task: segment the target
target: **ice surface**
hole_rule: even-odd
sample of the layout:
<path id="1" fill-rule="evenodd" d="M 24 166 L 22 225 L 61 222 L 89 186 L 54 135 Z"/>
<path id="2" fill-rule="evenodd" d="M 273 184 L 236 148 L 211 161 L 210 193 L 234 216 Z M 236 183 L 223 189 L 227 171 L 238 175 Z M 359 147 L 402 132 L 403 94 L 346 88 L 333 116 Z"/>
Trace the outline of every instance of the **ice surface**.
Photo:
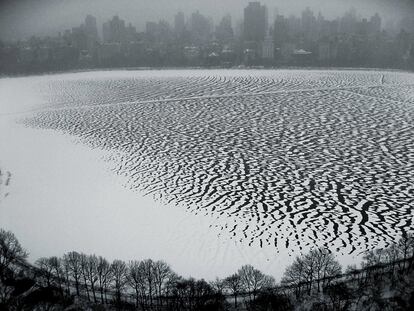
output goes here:
<path id="1" fill-rule="evenodd" d="M 296 254 L 315 246 L 325 246 L 339 254 L 357 255 L 364 250 L 392 243 L 404 232 L 412 229 L 414 187 L 412 182 L 414 175 L 414 74 L 398 72 L 354 71 L 213 71 L 119 71 L 83 73 L 1 80 L 0 90 L 26 88 L 28 92 L 8 92 L 7 105 L 1 104 L 2 119 L 9 122 L 0 135 L 8 138 L 9 172 L 20 171 L 30 195 L 22 188 L 12 196 L 43 208 L 38 220 L 44 233 L 46 226 L 43 216 L 51 211 L 49 235 L 59 228 L 61 237 L 67 235 L 60 249 L 79 248 L 123 258 L 135 256 L 162 258 L 177 266 L 180 273 L 202 276 L 231 273 L 241 264 L 252 263 L 267 272 L 278 276 L 283 265 L 290 261 L 286 254 Z M 9 211 L 5 213 L 16 228 L 22 221 Z M 109 239 L 98 240 L 102 233 L 120 248 L 114 252 Z M 19 206 L 9 198 L 4 206 Z M 21 168 L 27 160 L 32 171 Z M 35 241 L 48 238 L 46 233 Z M 20 104 L 25 97 L 30 103 Z M 138 249 L 129 249 L 135 242 Z"/>
<path id="2" fill-rule="evenodd" d="M 33 263 L 39 257 L 60 255 L 71 250 L 102 255 L 110 260 L 118 258 L 125 260 L 152 258 L 166 260 L 178 274 L 209 279 L 219 276 L 223 277 L 235 271 L 243 264 L 250 263 L 276 276 L 280 275 L 279 267 L 289 261 L 289 257 L 277 255 L 274 249 L 254 249 L 230 239 L 230 237 L 222 234 L 210 226 L 216 222 L 214 218 L 193 215 L 179 206 L 167 206 L 156 202 L 149 196 L 145 197 L 124 187 L 125 178 L 115 176 L 103 160 L 108 154 L 78 144 L 71 137 L 48 130 L 36 131 L 16 124 L 13 118 L 1 118 L 0 127 L 0 166 L 13 173 L 8 188 L 1 187 L 11 194 L 0 200 L 0 227 L 14 232 L 22 243 L 30 252 L 30 259 Z"/>

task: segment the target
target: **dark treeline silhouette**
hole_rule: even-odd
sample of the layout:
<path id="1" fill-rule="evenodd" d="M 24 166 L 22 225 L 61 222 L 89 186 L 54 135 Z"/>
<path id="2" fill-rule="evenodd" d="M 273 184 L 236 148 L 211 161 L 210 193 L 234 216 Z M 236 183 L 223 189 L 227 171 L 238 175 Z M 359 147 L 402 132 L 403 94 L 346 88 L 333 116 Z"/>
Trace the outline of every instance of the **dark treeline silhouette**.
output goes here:
<path id="1" fill-rule="evenodd" d="M 387 248 L 366 252 L 360 269 L 350 265 L 343 274 L 342 268 L 329 251 L 317 248 L 302 256 L 296 257 L 293 263 L 286 269 L 281 284 L 277 285 L 272 277 L 264 274 L 250 265 L 243 266 L 235 273 L 223 279 L 216 279 L 210 282 L 190 278 L 186 279 L 176 274 L 166 262 L 148 260 L 125 262 L 121 260 L 108 261 L 102 257 L 74 252 L 69 252 L 60 257 L 39 258 L 33 266 L 26 261 L 28 254 L 22 247 L 13 233 L 0 229 L 0 310 L 179 310 L 369 310 L 411 310 L 414 306 L 414 240 L 412 236 L 405 236 L 398 243 Z"/>
<path id="2" fill-rule="evenodd" d="M 244 16 L 241 22 L 234 23 L 230 14 L 225 15 L 216 25 L 211 18 L 197 11 L 188 16 L 181 12 L 175 15 L 173 25 L 164 20 L 147 22 L 145 30 L 140 32 L 131 24 L 116 16 L 102 25 L 102 31 L 98 31 L 98 27 L 95 16 L 88 15 L 83 24 L 52 37 L 33 37 L 29 39 L 15 42 L 0 42 L 0 73 L 12 74 L 102 68 L 131 67 L 208 67 L 261 66 L 275 67 L 284 66 L 356 67 L 414 69 L 414 18 L 405 17 L 393 23 L 385 23 L 378 14 L 362 18 L 354 8 L 350 10 L 340 17 L 329 20 L 322 15 L 307 8 L 298 16 L 286 16 L 282 14 L 269 14 L 267 8 L 258 2 L 251 2 L 244 10 Z M 269 15 L 274 17 L 269 20 Z"/>

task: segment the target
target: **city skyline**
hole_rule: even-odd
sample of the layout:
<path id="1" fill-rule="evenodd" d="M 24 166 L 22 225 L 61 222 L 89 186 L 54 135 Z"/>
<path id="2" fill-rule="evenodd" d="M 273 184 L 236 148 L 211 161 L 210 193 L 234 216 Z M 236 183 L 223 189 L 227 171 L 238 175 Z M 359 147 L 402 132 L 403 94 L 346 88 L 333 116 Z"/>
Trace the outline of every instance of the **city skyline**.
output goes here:
<path id="1" fill-rule="evenodd" d="M 84 25 L 88 23 L 87 19 L 92 18 L 96 26 L 96 37 L 103 42 L 107 42 L 112 40 L 105 40 L 105 29 L 111 21 L 116 20 L 124 26 L 122 27 L 129 28 L 138 34 L 143 34 L 151 32 L 151 27 L 156 27 L 161 24 L 173 31 L 177 30 L 177 22 L 181 23 L 183 29 L 190 30 L 194 28 L 194 17 L 200 19 L 205 19 L 205 30 L 210 32 L 215 36 L 217 32 L 217 27 L 223 27 L 223 23 L 227 21 L 227 27 L 231 27 L 235 37 L 239 36 L 244 38 L 244 29 L 246 26 L 246 10 L 253 6 L 258 5 L 255 9 L 263 12 L 256 12 L 260 17 L 255 21 L 251 21 L 252 27 L 257 23 L 262 23 L 260 31 L 266 34 L 257 41 L 263 41 L 265 36 L 277 26 L 278 18 L 283 17 L 287 20 L 303 19 L 305 13 L 311 14 L 316 18 L 321 18 L 327 21 L 334 21 L 340 23 L 344 17 L 350 14 L 354 15 L 355 21 L 369 21 L 374 15 L 381 19 L 381 28 L 388 31 L 398 31 L 402 29 L 400 25 L 408 19 L 395 20 L 391 25 L 379 12 L 372 12 L 370 15 L 364 16 L 357 10 L 353 7 L 346 11 L 336 17 L 329 18 L 320 11 L 316 11 L 309 7 L 305 7 L 296 14 L 285 14 L 276 8 L 272 11 L 261 1 L 248 1 L 247 6 L 241 9 L 243 13 L 241 18 L 235 19 L 231 13 L 224 13 L 220 19 L 216 20 L 198 10 L 187 14 L 180 10 L 174 13 L 171 19 L 145 20 L 142 28 L 138 28 L 134 23 L 120 14 L 115 14 L 104 20 L 100 20 L 93 14 L 86 12 L 80 22 L 62 31 L 56 31 L 46 35 L 33 35 L 24 39 L 14 40 L 3 40 L 0 36 L 0 41 L 10 42 L 23 41 L 29 40 L 34 37 L 44 38 L 49 37 L 56 37 L 64 34 L 68 32 L 74 32 Z M 257 31 L 249 36 L 253 37 L 258 35 Z M 89 21 L 89 28 L 91 27 L 90 20 Z M 213 40 L 218 40 L 214 36 Z"/>
<path id="2" fill-rule="evenodd" d="M 102 22 L 89 13 L 81 24 L 49 36 L 34 36 L 24 41 L 4 41 L 0 46 L 0 71 L 4 73 L 23 73 L 80 69 L 130 67 L 218 67 L 225 68 L 248 66 L 281 67 L 285 66 L 314 67 L 347 67 L 392 68 L 409 69 L 414 67 L 414 18 L 402 18 L 390 26 L 377 11 L 364 18 L 354 7 L 335 18 L 326 17 L 319 11 L 306 7 L 295 15 L 287 15 L 275 10 L 271 15 L 269 8 L 263 2 L 251 1 L 243 8 L 243 19 L 234 21 L 233 15 L 227 13 L 218 21 L 198 10 L 187 14 L 181 11 L 174 13 L 172 23 L 165 20 L 147 20 L 144 31 L 137 29 L 131 21 L 118 14 Z"/>
<path id="3" fill-rule="evenodd" d="M 38 36 L 52 35 L 77 26 L 82 22 L 85 14 L 90 14 L 96 17 L 99 25 L 115 15 L 121 16 L 140 31 L 145 31 L 146 22 L 151 21 L 165 20 L 171 24 L 174 23 L 174 14 L 180 11 L 188 16 L 193 12 L 198 11 L 202 14 L 207 16 L 217 23 L 227 14 L 231 15 L 235 24 L 243 19 L 243 9 L 250 1 L 238 1 L 230 0 L 218 2 L 214 5 L 203 5 L 203 2 L 182 0 L 175 1 L 173 5 L 166 5 L 164 0 L 159 0 L 151 2 L 145 1 L 122 0 L 118 5 L 108 5 L 106 0 L 100 2 L 100 5 L 94 5 L 96 1 L 92 0 L 80 2 L 76 0 L 70 1 L 59 1 L 51 2 L 47 0 L 41 0 L 31 4 L 26 1 L 7 1 L 0 4 L 0 39 L 6 41 L 27 39 L 33 35 Z M 273 19 L 277 14 L 292 15 L 299 15 L 301 11 L 308 7 L 317 12 L 321 13 L 328 18 L 337 18 L 354 6 L 362 17 L 367 17 L 378 11 L 386 23 L 404 15 L 403 12 L 408 13 L 407 7 L 402 5 L 408 1 L 400 0 L 401 5 L 389 6 L 389 1 L 383 0 L 349 1 L 332 1 L 328 2 L 320 0 L 296 0 L 287 4 L 282 1 L 270 1 L 264 0 L 260 2 L 268 7 L 269 18 Z M 102 35 L 101 28 L 99 34 Z"/>

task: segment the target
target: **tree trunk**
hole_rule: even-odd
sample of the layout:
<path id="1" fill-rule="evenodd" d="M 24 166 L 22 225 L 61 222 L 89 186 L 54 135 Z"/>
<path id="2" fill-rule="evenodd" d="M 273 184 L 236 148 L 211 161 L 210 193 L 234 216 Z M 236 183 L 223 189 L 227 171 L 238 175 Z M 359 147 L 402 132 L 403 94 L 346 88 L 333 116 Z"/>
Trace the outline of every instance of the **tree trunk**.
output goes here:
<path id="1" fill-rule="evenodd" d="M 160 284 L 158 288 L 158 291 L 159 303 L 161 307 L 163 304 L 161 292 L 162 292 L 162 285 Z"/>
<path id="2" fill-rule="evenodd" d="M 86 278 L 84 278 L 84 285 L 86 290 L 88 301 L 90 301 L 90 296 L 88 287 Z"/>
<path id="3" fill-rule="evenodd" d="M 102 304 L 106 303 L 104 301 L 104 290 L 102 285 L 100 283 L 100 288 L 101 302 Z"/>
<path id="4" fill-rule="evenodd" d="M 79 285 L 79 281 L 77 278 L 75 281 L 76 292 L 78 297 L 80 296 Z"/>
<path id="5" fill-rule="evenodd" d="M 104 289 L 105 303 L 108 304 L 107 291 L 107 286 L 105 285 Z"/>
<path id="6" fill-rule="evenodd" d="M 95 303 L 97 303 L 97 299 L 96 296 L 94 283 L 91 283 L 91 288 L 93 296 L 94 302 Z"/>

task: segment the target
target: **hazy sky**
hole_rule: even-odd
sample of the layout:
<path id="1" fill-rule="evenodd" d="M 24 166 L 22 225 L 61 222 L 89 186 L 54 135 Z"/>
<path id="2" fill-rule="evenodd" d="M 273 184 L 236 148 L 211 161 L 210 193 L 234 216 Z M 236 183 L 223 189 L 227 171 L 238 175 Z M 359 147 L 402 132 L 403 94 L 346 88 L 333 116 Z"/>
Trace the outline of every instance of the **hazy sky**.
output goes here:
<path id="1" fill-rule="evenodd" d="M 175 13 L 180 10 L 187 14 L 196 10 L 217 20 L 227 13 L 231 14 L 235 20 L 240 19 L 244 8 L 250 0 L 6 0 L 0 0 L 0 39 L 19 39 L 34 35 L 54 35 L 58 32 L 81 24 L 87 14 L 91 14 L 97 17 L 99 29 L 102 22 L 117 14 L 122 18 L 138 27 L 138 30 L 142 30 L 146 21 L 164 19 L 171 22 Z M 326 17 L 335 17 L 352 7 L 356 8 L 361 15 L 368 16 L 378 12 L 386 19 L 398 19 L 414 5 L 414 0 L 262 0 L 268 7 L 271 16 L 277 7 L 281 14 L 298 14 L 308 6 L 317 11 L 321 11 Z"/>

